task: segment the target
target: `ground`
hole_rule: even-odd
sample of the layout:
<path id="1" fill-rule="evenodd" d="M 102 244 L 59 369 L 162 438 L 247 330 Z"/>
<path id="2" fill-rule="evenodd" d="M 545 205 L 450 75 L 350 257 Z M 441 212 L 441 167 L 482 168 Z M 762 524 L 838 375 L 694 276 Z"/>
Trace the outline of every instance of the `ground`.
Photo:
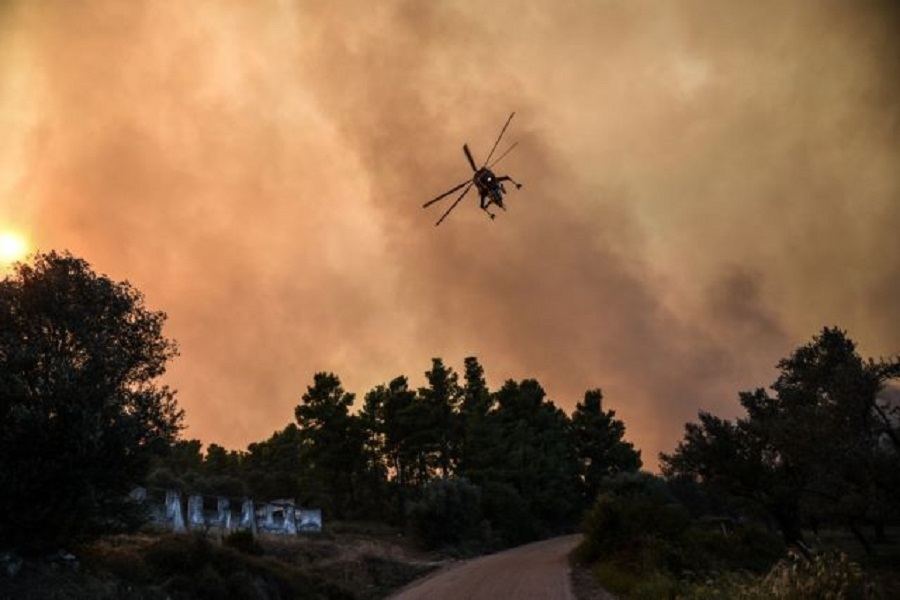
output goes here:
<path id="1" fill-rule="evenodd" d="M 163 531 L 105 537 L 65 553 L 26 561 L 14 579 L 0 573 L 0 600 L 33 600 L 51 598 L 57 600 L 134 598 L 140 600 L 177 600 L 193 598 L 242 598 L 261 600 L 280 598 L 337 598 L 373 600 L 404 590 L 420 578 L 451 571 L 459 573 L 481 561 L 509 566 L 510 580 L 521 579 L 521 564 L 497 554 L 465 561 L 442 554 L 425 552 L 399 530 L 380 524 L 333 524 L 326 533 L 301 537 L 263 536 L 256 539 L 242 535 L 224 541 L 215 535 L 174 535 Z M 524 569 L 536 573 L 535 561 L 548 563 L 549 590 L 566 590 L 561 597 L 582 600 L 614 600 L 599 587 L 586 568 L 572 563 L 567 555 L 577 536 L 535 543 L 507 554 L 523 556 L 533 564 Z"/>
<path id="2" fill-rule="evenodd" d="M 137 598 L 143 600 L 206 598 L 267 600 L 277 598 L 340 598 L 366 600 L 379 598 L 442 565 L 439 557 L 421 551 L 398 530 L 378 524 L 334 524 L 326 533 L 296 537 L 260 536 L 256 542 L 251 538 L 223 540 L 217 536 L 197 534 L 178 535 L 162 532 L 148 532 L 132 535 L 109 536 L 68 550 L 74 560 L 62 560 L 57 556 L 28 560 L 14 578 L 0 575 L 0 600 L 25 600 L 51 598 L 56 600 Z"/>
<path id="3" fill-rule="evenodd" d="M 414 583 L 392 596 L 390 600 L 457 600 L 462 597 L 471 600 L 575 600 L 570 578 L 570 554 L 581 539 L 581 535 L 569 535 L 535 542 L 486 556 L 460 562 Z"/>

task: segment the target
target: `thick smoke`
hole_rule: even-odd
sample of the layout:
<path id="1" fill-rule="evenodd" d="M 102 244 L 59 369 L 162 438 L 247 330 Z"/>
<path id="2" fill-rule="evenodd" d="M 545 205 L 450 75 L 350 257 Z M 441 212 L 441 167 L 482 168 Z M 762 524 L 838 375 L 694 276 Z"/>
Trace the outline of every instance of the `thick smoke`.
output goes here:
<path id="1" fill-rule="evenodd" d="M 402 372 L 419 384 L 434 355 L 460 367 L 464 356 L 478 355 L 494 387 L 507 378 L 537 377 L 559 405 L 570 409 L 588 388 L 601 387 L 652 469 L 657 451 L 671 449 L 699 408 L 735 415 L 737 391 L 771 383 L 776 361 L 827 325 L 842 325 L 869 355 L 896 353 L 900 327 L 900 256 L 897 252 L 900 136 L 898 12 L 891 3 L 765 2 L 712 6 L 708 3 L 396 2 L 271 2 L 249 3 L 12 3 L 0 11 L 0 116 L 11 135 L 0 141 L 0 155 L 10 167 L 0 178 L 0 219 L 28 229 L 41 248 L 69 248 L 115 278 L 128 278 L 170 317 L 168 331 L 183 351 L 168 374 L 188 415 L 188 435 L 238 448 L 286 425 L 314 371 L 333 370 L 357 394 Z M 470 196 L 438 229 L 432 226 L 452 197 L 426 211 L 420 204 L 468 177 L 462 142 L 482 161 L 512 110 L 517 112 L 507 138 L 520 144 L 496 169 L 526 184 L 508 195 L 508 210 L 491 223 Z"/>

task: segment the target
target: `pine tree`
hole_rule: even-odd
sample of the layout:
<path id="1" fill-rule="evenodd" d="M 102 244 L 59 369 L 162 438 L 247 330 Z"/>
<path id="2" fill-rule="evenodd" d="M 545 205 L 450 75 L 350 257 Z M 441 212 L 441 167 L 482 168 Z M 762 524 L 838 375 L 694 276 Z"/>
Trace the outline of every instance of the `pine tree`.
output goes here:
<path id="1" fill-rule="evenodd" d="M 593 503 L 603 479 L 624 472 L 636 472 L 642 467 L 640 452 L 634 449 L 631 443 L 624 441 L 625 425 L 621 420 L 616 419 L 614 410 L 604 411 L 602 407 L 603 394 L 600 388 L 586 391 L 583 402 L 577 404 L 572 416 L 572 434 L 575 451 L 581 466 L 580 477 L 582 484 L 582 500 L 585 507 Z"/>

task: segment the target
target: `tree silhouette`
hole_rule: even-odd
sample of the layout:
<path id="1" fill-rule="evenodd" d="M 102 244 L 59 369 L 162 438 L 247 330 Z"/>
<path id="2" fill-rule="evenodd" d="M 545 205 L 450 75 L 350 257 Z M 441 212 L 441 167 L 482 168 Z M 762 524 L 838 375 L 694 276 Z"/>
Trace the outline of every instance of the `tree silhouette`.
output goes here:
<path id="1" fill-rule="evenodd" d="M 542 530 L 552 529 L 565 524 L 575 516 L 578 506 L 578 464 L 570 434 L 570 421 L 563 411 L 546 398 L 546 393 L 536 380 L 528 379 L 521 382 L 507 381 L 495 395 L 497 406 L 494 416 L 500 436 L 501 451 L 494 481 L 509 485 L 524 500 L 536 528 L 535 535 L 540 535 Z"/>
<path id="2" fill-rule="evenodd" d="M 484 485 L 491 481 L 499 461 L 501 452 L 499 423 L 492 413 L 494 406 L 494 398 L 488 389 L 485 381 L 483 368 L 475 357 L 466 357 L 465 364 L 464 385 L 462 391 L 459 424 L 461 429 L 458 474 L 479 485 Z"/>
<path id="3" fill-rule="evenodd" d="M 331 373 L 317 373 L 314 377 L 314 384 L 307 389 L 295 411 L 301 442 L 301 456 L 309 476 L 308 482 L 318 494 L 318 499 L 332 510 L 338 518 L 344 517 L 354 510 L 358 502 L 357 491 L 358 480 L 365 468 L 365 435 L 360 418 L 348 412 L 354 401 L 354 395 L 344 391 L 338 377 Z"/>
<path id="4" fill-rule="evenodd" d="M 458 407 L 460 394 L 457 375 L 451 368 L 446 367 L 441 358 L 433 358 L 431 370 L 425 373 L 429 386 L 418 391 L 425 410 L 426 429 L 433 447 L 431 461 L 442 477 L 449 477 L 455 468 L 457 459 L 460 431 L 458 415 Z"/>
<path id="5" fill-rule="evenodd" d="M 781 374 L 771 388 L 774 394 L 761 389 L 739 395 L 747 416 L 733 423 L 702 413 L 700 424 L 687 424 L 685 437 L 672 455 L 661 455 L 663 470 L 668 475 L 692 477 L 719 486 L 735 494 L 754 499 L 769 511 L 790 543 L 802 541 L 801 526 L 804 520 L 825 520 L 847 525 L 868 551 L 872 548 L 859 527 L 864 520 L 880 525 L 900 499 L 898 484 L 900 461 L 896 443 L 896 427 L 890 417 L 890 409 L 879 401 L 879 393 L 889 380 L 900 377 L 900 360 L 865 361 L 857 354 L 855 343 L 839 328 L 824 328 L 818 336 L 777 364 Z"/>
<path id="6" fill-rule="evenodd" d="M 241 458 L 241 470 L 244 474 L 248 492 L 256 498 L 262 499 L 299 498 L 304 501 L 313 499 L 315 489 L 304 485 L 309 469 L 303 455 L 304 437 L 299 427 L 293 423 L 289 423 L 284 429 L 276 431 L 266 440 L 249 444 L 247 454 Z M 208 460 L 216 456 L 211 446 L 207 454 Z"/>
<path id="7" fill-rule="evenodd" d="M 151 458 L 174 440 L 183 418 L 172 391 L 156 382 L 177 352 L 175 344 L 161 333 L 166 314 L 145 309 L 143 295 L 126 282 L 116 282 L 94 273 L 88 263 L 67 253 L 37 254 L 32 264 L 17 264 L 12 275 L 0 282 L 0 455 L 0 539 L 26 550 L 39 550 L 126 525 L 134 514 L 126 494 L 145 477 Z"/>
<path id="8" fill-rule="evenodd" d="M 598 389 L 586 391 L 583 402 L 577 404 L 572 416 L 572 434 L 575 451 L 581 466 L 580 476 L 582 484 L 582 502 L 586 507 L 595 500 L 601 483 L 604 479 L 624 472 L 637 472 L 642 465 L 639 451 L 635 450 L 631 443 L 624 441 L 625 425 L 621 420 L 616 419 L 614 410 L 602 411 L 602 391 Z"/>
<path id="9" fill-rule="evenodd" d="M 401 376 L 392 380 L 387 386 L 383 385 L 376 386 L 366 395 L 361 417 L 368 431 L 368 435 L 374 458 L 372 468 L 376 470 L 378 475 L 391 480 L 396 498 L 396 508 L 395 515 L 398 522 L 404 522 L 406 514 L 406 501 L 411 488 L 415 487 L 414 475 L 419 449 L 416 444 L 416 433 L 419 421 L 416 414 L 417 406 L 416 393 L 409 389 L 407 377 Z"/>

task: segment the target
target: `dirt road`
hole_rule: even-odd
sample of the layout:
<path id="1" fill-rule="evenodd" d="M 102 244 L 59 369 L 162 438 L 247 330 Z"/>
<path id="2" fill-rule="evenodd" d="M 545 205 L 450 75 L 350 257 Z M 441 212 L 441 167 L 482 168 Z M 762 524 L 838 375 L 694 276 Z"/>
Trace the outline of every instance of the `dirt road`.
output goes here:
<path id="1" fill-rule="evenodd" d="M 442 570 L 409 586 L 390 598 L 392 600 L 503 600 L 507 599 L 528 600 L 574 600 L 570 584 L 568 554 L 578 543 L 581 535 L 572 535 L 538 542 L 492 555 L 464 562 Z"/>

